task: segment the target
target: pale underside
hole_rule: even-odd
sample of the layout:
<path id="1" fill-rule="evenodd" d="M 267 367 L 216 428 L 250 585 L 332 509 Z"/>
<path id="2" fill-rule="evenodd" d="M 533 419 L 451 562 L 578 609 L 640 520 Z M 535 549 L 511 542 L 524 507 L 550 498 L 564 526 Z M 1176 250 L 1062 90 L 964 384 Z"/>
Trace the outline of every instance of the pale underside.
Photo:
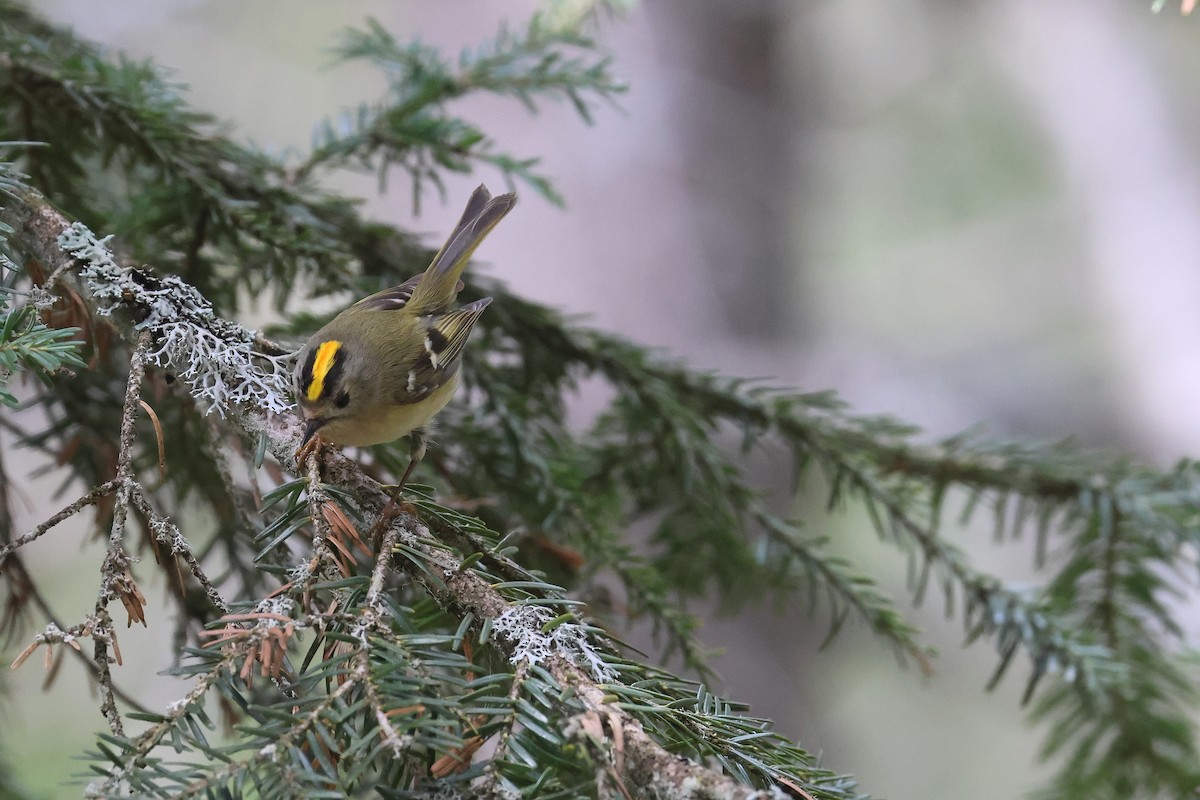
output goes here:
<path id="1" fill-rule="evenodd" d="M 456 372 L 442 385 L 433 391 L 424 402 L 405 405 L 382 406 L 374 413 L 356 415 L 352 418 L 334 419 L 321 427 L 319 432 L 322 437 L 336 444 L 352 446 L 364 446 L 394 441 L 428 424 L 435 415 L 441 411 L 453 396 L 459 383 L 459 376 Z"/>

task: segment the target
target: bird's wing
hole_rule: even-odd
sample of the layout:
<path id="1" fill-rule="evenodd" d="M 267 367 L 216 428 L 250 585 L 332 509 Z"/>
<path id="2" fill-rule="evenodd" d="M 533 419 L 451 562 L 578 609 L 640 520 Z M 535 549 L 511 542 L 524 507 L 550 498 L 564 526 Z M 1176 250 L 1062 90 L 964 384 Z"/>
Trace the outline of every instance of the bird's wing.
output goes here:
<path id="1" fill-rule="evenodd" d="M 363 310 L 395 311 L 405 307 L 412 295 L 414 289 L 422 277 L 421 273 L 396 286 L 373 294 L 359 301 L 353 305 Z M 461 279 L 457 284 L 455 291 L 459 292 L 465 287 Z"/>
<path id="2" fill-rule="evenodd" d="M 402 404 L 417 402 L 445 382 L 457 372 L 465 344 L 474 324 L 492 299 L 483 298 L 446 314 L 435 317 L 425 332 L 422 351 L 408 371 L 405 383 L 396 394 L 395 401 Z"/>

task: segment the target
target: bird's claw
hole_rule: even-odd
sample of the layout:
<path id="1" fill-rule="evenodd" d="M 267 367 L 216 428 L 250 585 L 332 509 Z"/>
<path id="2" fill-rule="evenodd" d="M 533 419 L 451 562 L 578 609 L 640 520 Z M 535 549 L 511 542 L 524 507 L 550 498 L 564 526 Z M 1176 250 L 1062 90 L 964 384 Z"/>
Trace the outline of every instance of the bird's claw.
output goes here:
<path id="1" fill-rule="evenodd" d="M 297 450 L 294 456 L 298 467 L 303 465 L 307 458 L 315 452 L 323 442 L 319 434 L 311 437 L 302 445 Z"/>

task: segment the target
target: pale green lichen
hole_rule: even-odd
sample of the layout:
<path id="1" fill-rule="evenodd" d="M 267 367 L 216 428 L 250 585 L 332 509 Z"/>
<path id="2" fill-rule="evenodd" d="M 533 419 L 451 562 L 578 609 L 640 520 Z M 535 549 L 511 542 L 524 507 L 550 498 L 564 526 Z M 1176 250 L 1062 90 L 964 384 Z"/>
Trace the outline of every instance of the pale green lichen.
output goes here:
<path id="1" fill-rule="evenodd" d="M 256 331 L 218 317 L 208 300 L 178 276 L 159 276 L 120 265 L 107 245 L 112 236 L 98 238 L 85 225 L 75 222 L 58 237 L 58 245 L 84 266 L 79 273 L 87 289 L 100 304 L 98 313 L 109 314 L 121 307 L 144 315 L 134 328 L 153 332 L 154 343 L 147 356 L 149 362 L 169 371 L 188 384 L 194 397 L 206 406 L 205 413 L 216 411 L 223 416 L 231 406 L 248 406 L 282 414 L 293 406 L 290 395 L 290 370 L 292 355 L 268 355 L 255 350 Z"/>
<path id="2" fill-rule="evenodd" d="M 550 655 L 559 655 L 585 670 L 600 684 L 617 679 L 617 671 L 594 645 L 585 627 L 579 623 L 569 622 L 559 625 L 548 631 L 542 631 L 554 614 L 544 606 L 514 605 L 492 621 L 492 632 L 511 644 L 511 663 L 518 664 L 524 661 L 533 664 L 543 663 Z"/>

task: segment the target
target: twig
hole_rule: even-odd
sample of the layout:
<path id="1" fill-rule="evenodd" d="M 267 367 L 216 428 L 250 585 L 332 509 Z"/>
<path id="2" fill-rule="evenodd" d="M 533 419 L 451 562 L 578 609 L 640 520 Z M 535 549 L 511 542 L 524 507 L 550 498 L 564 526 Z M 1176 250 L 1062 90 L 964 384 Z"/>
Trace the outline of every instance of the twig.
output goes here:
<path id="1" fill-rule="evenodd" d="M 300 586 L 306 609 L 309 604 L 310 587 L 321 575 L 323 566 L 327 563 L 336 565 L 336 558 L 331 547 L 333 532 L 330 524 L 323 511 L 324 506 L 332 501 L 321 487 L 319 456 L 314 451 L 305 464 L 308 479 L 307 494 L 309 513 L 313 526 L 312 555 Z"/>
<path id="2" fill-rule="evenodd" d="M 367 604 L 380 613 L 384 611 L 381 599 L 384 583 L 392 561 L 395 547 L 399 536 L 399 527 L 390 524 L 384 532 L 380 544 L 369 588 L 366 597 Z M 383 513 L 387 513 L 386 508 Z"/>
<path id="3" fill-rule="evenodd" d="M 21 578 L 28 587 L 29 597 L 46 619 L 48 625 L 52 625 L 61 630 L 70 630 L 80 626 L 68 626 L 57 616 L 47 600 L 39 591 L 20 560 L 13 560 L 12 565 L 14 572 L 19 573 Z M 147 708 L 141 701 L 114 685 L 113 690 L 116 697 L 133 710 L 140 713 L 149 713 Z M 90 678 L 98 684 L 100 677 L 100 668 L 93 660 L 81 652 L 71 649 L 72 655 L 79 659 Z"/>
<path id="4" fill-rule="evenodd" d="M 365 647 L 360 647 L 356 656 L 357 666 L 356 673 L 361 675 L 365 694 L 379 728 L 381 738 L 391 749 L 396 758 L 402 757 L 412 740 L 411 736 L 401 735 L 392 724 L 384 707 L 377 688 L 370 675 L 369 649 Z"/>
<path id="5" fill-rule="evenodd" d="M 37 539 L 59 524 L 85 508 L 94 504 L 117 488 L 119 481 L 111 480 L 97 486 L 92 490 L 47 519 L 28 533 L 0 548 L 0 574 L 3 574 L 5 561 L 9 555 L 25 545 Z"/>
<path id="6" fill-rule="evenodd" d="M 115 634 L 107 608 L 115 594 L 128 591 L 121 589 L 114 591 L 126 578 L 130 563 L 123 542 L 133 480 L 132 459 L 136 417 L 140 399 L 140 389 L 145 367 L 145 356 L 150 343 L 150 333 L 144 330 L 139 336 L 131 359 L 120 433 L 120 445 L 115 482 L 117 487 L 107 554 L 101 568 L 101 581 L 96 603 L 95 625 L 93 630 L 94 658 L 100 669 L 99 687 L 101 698 L 101 711 L 115 735 L 124 736 L 124 730 L 114 697 L 108 650 L 110 642 L 115 645 Z"/>
<path id="7" fill-rule="evenodd" d="M 212 604 L 224 615 L 230 610 L 228 605 L 202 567 L 192 551 L 190 544 L 179 529 L 169 520 L 154 509 L 144 494 L 140 486 L 135 485 L 132 489 L 130 497 L 135 507 L 145 515 L 149 523 L 152 535 L 159 541 L 167 545 L 172 554 L 183 559 L 192 575 L 200 585 Z"/>
<path id="8" fill-rule="evenodd" d="M 201 700 L 213 683 L 220 679 L 223 669 L 230 666 L 240 655 L 237 651 L 231 650 L 222 661 L 200 676 L 195 685 L 186 696 L 171 703 L 168 713 L 163 720 L 143 732 L 134 743 L 133 750 L 138 756 L 144 756 L 157 746 L 178 720 L 183 717 L 196 702 Z"/>

